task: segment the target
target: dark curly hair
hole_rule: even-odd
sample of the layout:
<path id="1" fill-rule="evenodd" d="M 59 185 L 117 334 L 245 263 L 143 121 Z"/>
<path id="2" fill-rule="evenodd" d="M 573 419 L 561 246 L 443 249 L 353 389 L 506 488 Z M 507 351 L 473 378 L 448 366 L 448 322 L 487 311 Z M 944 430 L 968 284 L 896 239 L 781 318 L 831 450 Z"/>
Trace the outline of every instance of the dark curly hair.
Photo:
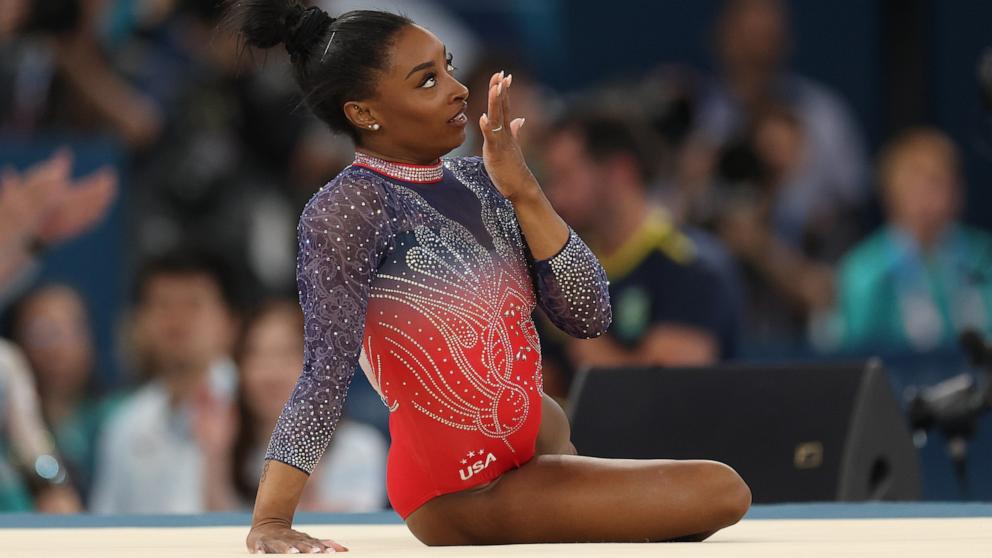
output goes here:
<path id="1" fill-rule="evenodd" d="M 266 50 L 283 43 L 290 56 L 296 81 L 303 95 L 304 104 L 333 131 L 349 135 L 359 145 L 361 136 L 347 118 L 343 109 L 345 102 L 369 98 L 374 95 L 376 74 L 385 68 L 389 50 L 398 32 L 413 22 L 406 17 L 388 12 L 359 10 L 347 12 L 335 19 L 317 7 L 305 7 L 299 0 L 232 0 L 228 6 L 228 22 L 239 30 L 248 45 Z"/>

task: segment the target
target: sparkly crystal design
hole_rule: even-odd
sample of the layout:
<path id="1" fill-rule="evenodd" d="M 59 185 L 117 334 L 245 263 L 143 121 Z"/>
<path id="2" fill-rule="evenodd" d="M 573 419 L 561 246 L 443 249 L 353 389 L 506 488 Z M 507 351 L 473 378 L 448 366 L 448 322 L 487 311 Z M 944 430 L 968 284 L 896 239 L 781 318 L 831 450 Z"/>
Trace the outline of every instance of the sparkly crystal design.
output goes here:
<path id="1" fill-rule="evenodd" d="M 440 180 L 432 184 L 391 178 L 387 172 L 356 164 L 348 168 L 311 198 L 300 219 L 297 269 L 300 303 L 305 315 L 305 366 L 274 430 L 266 456 L 310 472 L 319 460 L 340 418 L 347 389 L 356 368 L 361 368 L 390 410 L 391 446 L 387 486 L 393 507 L 404 517 L 429 498 L 490 480 L 531 458 L 539 426 L 542 389 L 539 342 L 530 313 L 539 305 L 567 334 L 589 338 L 603 333 L 612 321 L 605 272 L 579 237 L 570 229 L 567 242 L 554 257 L 537 261 L 532 258 L 511 205 L 492 184 L 479 157 L 445 161 Z M 487 447 L 486 462 L 468 475 L 456 468 L 468 451 Z"/>
<path id="2" fill-rule="evenodd" d="M 356 151 L 352 165 L 370 169 L 397 180 L 420 184 L 435 183 L 440 182 L 443 176 L 443 164 L 440 160 L 434 165 L 416 165 L 389 161 Z"/>
<path id="3" fill-rule="evenodd" d="M 363 370 L 393 412 L 401 406 L 382 382 L 384 361 L 389 368 L 406 370 L 402 376 L 418 387 L 409 403 L 425 416 L 452 428 L 477 432 L 489 438 L 501 440 L 511 452 L 516 452 L 507 439 L 521 428 L 529 415 L 531 399 L 527 394 L 542 389 L 539 361 L 517 364 L 508 348 L 518 346 L 517 353 L 540 352 L 539 340 L 530 315 L 536 301 L 525 266 L 505 266 L 478 244 L 465 228 L 436 212 L 414 194 L 410 202 L 445 225 L 438 234 L 422 224 L 413 230 L 414 243 L 405 253 L 405 259 L 392 259 L 379 271 L 377 284 L 371 288 L 362 362 L 377 363 Z"/>

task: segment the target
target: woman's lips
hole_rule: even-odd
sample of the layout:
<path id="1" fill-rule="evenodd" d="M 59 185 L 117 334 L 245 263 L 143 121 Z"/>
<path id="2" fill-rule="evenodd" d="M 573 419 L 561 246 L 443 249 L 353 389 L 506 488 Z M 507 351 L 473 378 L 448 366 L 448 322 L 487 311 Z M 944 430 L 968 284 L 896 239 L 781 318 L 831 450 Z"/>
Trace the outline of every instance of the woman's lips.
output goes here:
<path id="1" fill-rule="evenodd" d="M 463 110 L 456 115 L 447 121 L 449 124 L 457 126 L 465 126 L 467 123 L 467 117 Z"/>

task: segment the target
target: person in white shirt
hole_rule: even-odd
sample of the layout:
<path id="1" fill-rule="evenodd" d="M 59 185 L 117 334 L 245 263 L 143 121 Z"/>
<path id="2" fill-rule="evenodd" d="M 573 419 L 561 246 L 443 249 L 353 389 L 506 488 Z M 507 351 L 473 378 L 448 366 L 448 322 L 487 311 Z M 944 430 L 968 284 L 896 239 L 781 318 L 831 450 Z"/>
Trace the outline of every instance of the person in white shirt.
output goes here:
<path id="1" fill-rule="evenodd" d="M 91 507 L 95 513 L 193 513 L 234 509 L 238 506 L 230 480 L 230 451 L 236 429 L 236 415 L 233 401 L 238 373 L 229 357 L 237 334 L 237 306 L 228 273 L 220 261 L 194 252 L 176 252 L 153 259 L 140 271 L 136 284 L 134 341 L 140 368 L 151 380 L 130 397 L 109 421 L 102 437 L 97 460 Z"/>

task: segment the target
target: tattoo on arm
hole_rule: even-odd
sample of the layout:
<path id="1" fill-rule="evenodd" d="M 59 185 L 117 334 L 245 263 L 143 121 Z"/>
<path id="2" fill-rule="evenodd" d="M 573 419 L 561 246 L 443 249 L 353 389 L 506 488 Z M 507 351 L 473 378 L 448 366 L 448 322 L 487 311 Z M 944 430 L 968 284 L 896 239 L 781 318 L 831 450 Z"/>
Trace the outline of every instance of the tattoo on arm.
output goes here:
<path id="1" fill-rule="evenodd" d="M 265 481 L 268 469 L 269 469 L 270 461 L 266 460 L 263 467 L 261 474 L 259 483 L 261 484 Z"/>

